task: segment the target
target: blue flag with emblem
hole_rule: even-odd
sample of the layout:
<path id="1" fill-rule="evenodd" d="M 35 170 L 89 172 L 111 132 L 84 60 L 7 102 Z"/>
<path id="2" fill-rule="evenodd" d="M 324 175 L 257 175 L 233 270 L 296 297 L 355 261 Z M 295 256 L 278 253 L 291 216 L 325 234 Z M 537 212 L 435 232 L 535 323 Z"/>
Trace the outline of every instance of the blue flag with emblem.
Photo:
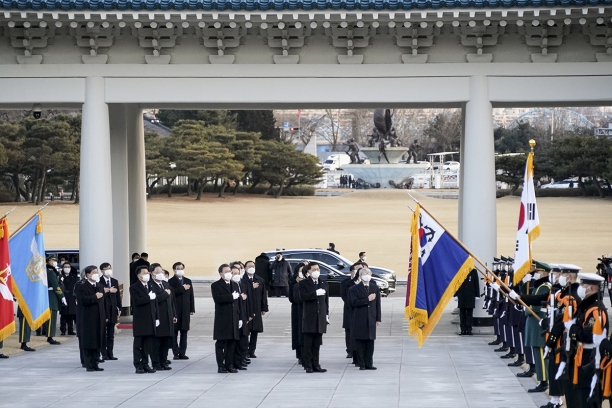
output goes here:
<path id="1" fill-rule="evenodd" d="M 13 292 L 22 311 L 30 327 L 35 330 L 50 318 L 48 286 L 42 225 L 42 213 L 39 212 L 28 222 L 11 236 L 9 242 L 9 249 L 11 260 L 11 266 L 13 282 Z"/>
<path id="2" fill-rule="evenodd" d="M 411 229 L 411 244 L 405 317 L 409 320 L 409 334 L 417 339 L 420 348 L 433 331 L 447 304 L 474 267 L 474 260 L 458 241 L 423 208 L 418 203 L 413 215 Z"/>

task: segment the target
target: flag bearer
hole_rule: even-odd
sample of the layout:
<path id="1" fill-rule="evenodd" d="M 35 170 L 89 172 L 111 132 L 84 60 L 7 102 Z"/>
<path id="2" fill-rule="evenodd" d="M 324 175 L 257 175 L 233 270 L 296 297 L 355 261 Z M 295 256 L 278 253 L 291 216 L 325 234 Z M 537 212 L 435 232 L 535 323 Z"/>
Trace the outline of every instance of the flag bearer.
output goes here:
<path id="1" fill-rule="evenodd" d="M 62 344 L 53 338 L 56 334 L 57 324 L 57 315 L 60 308 L 60 303 L 67 307 L 67 303 L 62 290 L 59 284 L 58 275 L 56 271 L 57 265 L 57 260 L 53 255 L 47 259 L 47 277 L 49 296 L 49 306 L 51 317 L 47 324 L 47 343 L 54 345 Z"/>

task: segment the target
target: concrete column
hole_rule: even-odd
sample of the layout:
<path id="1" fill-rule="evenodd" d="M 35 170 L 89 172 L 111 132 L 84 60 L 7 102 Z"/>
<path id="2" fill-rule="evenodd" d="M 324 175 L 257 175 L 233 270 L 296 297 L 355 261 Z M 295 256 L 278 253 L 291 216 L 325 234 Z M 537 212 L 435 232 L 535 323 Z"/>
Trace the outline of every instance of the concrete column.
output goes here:
<path id="1" fill-rule="evenodd" d="M 483 76 L 470 77 L 470 101 L 465 105 L 464 120 L 465 129 L 461 149 L 461 182 L 459 234 L 463 243 L 482 261 L 490 266 L 497 249 L 496 200 L 495 167 L 492 109 L 488 94 L 488 78 Z M 480 318 L 488 317 L 486 313 L 482 308 L 482 299 L 477 303 L 474 316 Z"/>
<path id="2" fill-rule="evenodd" d="M 146 170 L 144 136 L 144 129 L 142 111 L 137 105 L 128 105 L 126 109 L 127 137 L 128 165 L 128 180 L 129 220 L 129 253 L 140 252 L 146 251 L 147 221 L 146 182 Z"/>
<path id="3" fill-rule="evenodd" d="M 463 160 L 465 152 L 465 114 L 466 110 L 464 105 L 462 111 L 461 127 L 460 146 L 460 168 L 459 177 L 458 184 L 459 182 L 458 205 L 458 237 L 460 241 L 463 241 L 463 208 L 464 200 L 463 187 L 464 183 Z"/>
<path id="4" fill-rule="evenodd" d="M 86 82 L 86 93 L 82 113 L 81 153 L 80 158 L 80 191 L 79 236 L 80 264 L 82 269 L 89 265 L 99 265 L 104 262 L 113 263 L 113 204 L 112 195 L 109 114 L 108 106 L 105 102 L 105 79 L 100 77 L 87 77 Z"/>
<path id="5" fill-rule="evenodd" d="M 125 105 L 109 104 L 110 128 L 111 163 L 112 189 L 113 217 L 113 275 L 123 286 L 123 305 L 129 305 L 129 264 L 130 260 L 129 243 L 128 184 L 127 176 L 128 172 L 127 134 L 126 123 L 126 110 Z"/>

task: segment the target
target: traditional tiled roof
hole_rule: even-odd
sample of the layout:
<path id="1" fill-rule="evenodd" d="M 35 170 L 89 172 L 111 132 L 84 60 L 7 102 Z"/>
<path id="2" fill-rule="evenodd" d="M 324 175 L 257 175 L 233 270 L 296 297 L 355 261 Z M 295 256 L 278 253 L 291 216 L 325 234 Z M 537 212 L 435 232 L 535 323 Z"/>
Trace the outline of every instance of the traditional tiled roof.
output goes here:
<path id="1" fill-rule="evenodd" d="M 139 10 L 239 10 L 253 11 L 258 10 L 264 11 L 289 10 L 401 10 L 424 9 L 461 8 L 506 8 L 529 7 L 582 7 L 608 5 L 612 5 L 612 0 L 0 0 L 0 9 L 9 10 Z"/>

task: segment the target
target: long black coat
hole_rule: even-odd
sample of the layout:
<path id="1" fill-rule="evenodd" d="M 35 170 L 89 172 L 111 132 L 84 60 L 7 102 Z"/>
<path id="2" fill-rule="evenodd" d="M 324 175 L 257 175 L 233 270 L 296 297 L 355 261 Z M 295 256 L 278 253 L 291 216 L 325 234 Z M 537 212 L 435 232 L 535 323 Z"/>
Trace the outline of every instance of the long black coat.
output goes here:
<path id="1" fill-rule="evenodd" d="M 289 283 L 292 273 L 291 267 L 288 261 L 283 258 L 281 261 L 275 260 L 270 267 L 271 273 L 271 285 L 277 287 L 288 287 Z"/>
<path id="2" fill-rule="evenodd" d="M 63 290 L 65 298 L 67 302 L 67 306 L 62 304 L 60 308 L 60 314 L 65 315 L 75 315 L 77 310 L 76 299 L 74 292 L 75 285 L 80 279 L 77 272 L 71 273 L 67 275 L 62 274 L 60 278 L 61 286 Z"/>
<path id="3" fill-rule="evenodd" d="M 317 286 L 311 278 L 306 278 L 299 283 L 299 294 L 300 298 L 303 303 L 302 328 L 302 333 L 326 333 L 327 325 L 327 317 L 329 314 L 329 292 L 327 283 L 319 279 Z M 324 296 L 316 296 L 316 289 L 323 289 L 326 291 Z"/>
<path id="4" fill-rule="evenodd" d="M 140 266 L 150 266 L 149 262 L 143 259 L 139 259 L 136 261 L 131 263 L 130 266 L 130 284 L 133 284 L 138 282 L 139 281 L 136 274 L 136 268 Z"/>
<path id="5" fill-rule="evenodd" d="M 340 289 L 342 299 L 344 303 L 343 314 L 343 321 L 342 328 L 351 330 L 351 308 L 348 296 L 349 289 L 354 286 L 355 286 L 355 282 L 351 278 L 347 278 L 341 282 Z"/>
<path id="6" fill-rule="evenodd" d="M 170 337 L 174 335 L 174 319 L 176 316 L 176 311 L 174 299 L 171 288 L 169 284 L 165 282 L 161 282 L 162 288 L 157 282 L 151 281 L 150 286 L 151 290 L 156 294 L 158 317 L 160 323 L 155 332 L 156 337 Z M 164 289 L 169 289 L 172 293 L 168 294 Z"/>
<path id="7" fill-rule="evenodd" d="M 363 282 L 349 288 L 349 301 L 352 309 L 351 330 L 351 337 L 356 340 L 376 340 L 376 322 L 381 322 L 381 300 L 380 291 L 378 287 L 374 282 L 370 282 L 367 289 Z M 376 298 L 371 301 L 367 298 L 371 294 L 376 294 Z"/>
<path id="8" fill-rule="evenodd" d="M 261 277 L 264 281 L 266 285 L 269 285 L 271 280 L 270 267 L 270 258 L 266 255 L 262 253 L 262 254 L 255 258 L 255 268 L 256 270 L 255 275 Z"/>
<path id="9" fill-rule="evenodd" d="M 303 345 L 302 336 L 302 323 L 303 305 L 300 298 L 299 287 L 298 281 L 290 287 L 289 295 L 289 299 L 291 303 L 291 318 L 292 340 L 292 350 L 297 350 Z"/>
<path id="10" fill-rule="evenodd" d="M 121 296 L 118 280 L 111 278 L 111 286 L 118 290 L 114 293 L 109 292 L 104 294 L 104 306 L 107 323 L 112 324 L 116 324 L 118 321 L 119 313 L 122 307 Z M 108 288 L 107 282 L 105 277 L 101 277 L 100 283 L 104 289 L 104 287 Z"/>
<path id="11" fill-rule="evenodd" d="M 263 323 L 262 312 L 269 312 L 268 306 L 267 293 L 265 289 L 265 283 L 262 277 L 254 275 L 252 282 L 247 273 L 242 280 L 241 284 L 248 288 L 250 292 L 248 299 L 250 303 L 250 309 L 253 319 L 249 324 L 249 330 L 255 332 L 263 332 Z M 259 284 L 258 288 L 253 288 L 254 282 Z"/>
<path id="12" fill-rule="evenodd" d="M 239 340 L 239 331 L 238 327 L 239 315 L 239 308 L 238 299 L 234 300 L 232 294 L 234 291 L 238 292 L 238 287 L 233 281 L 228 284 L 222 279 L 211 284 L 211 292 L 213 300 L 215 303 L 215 314 L 213 336 L 213 340 Z"/>
<path id="13" fill-rule="evenodd" d="M 154 336 L 156 333 L 155 323 L 158 318 L 157 299 L 150 300 L 149 293 L 151 290 L 150 285 L 145 286 L 139 281 L 130 286 L 130 291 L 133 320 L 133 336 Z"/>
<path id="14" fill-rule="evenodd" d="M 104 301 L 103 297 L 99 299 L 96 297 L 96 293 L 101 293 L 101 289 L 99 285 L 92 285 L 87 280 L 76 286 L 76 295 L 79 309 L 77 327 L 79 327 L 79 336 L 82 341 L 82 347 L 85 349 L 100 349 L 102 345 L 102 339 L 104 331 L 105 318 L 104 309 Z"/>
<path id="15" fill-rule="evenodd" d="M 468 275 L 464 281 L 455 294 L 458 298 L 458 308 L 475 308 L 476 303 L 475 298 L 480 296 L 479 278 L 476 269 L 473 269 Z"/>
<path id="16" fill-rule="evenodd" d="M 238 298 L 239 312 L 239 318 L 243 323 L 241 328 L 239 328 L 239 332 L 241 336 L 248 336 L 250 331 L 248 321 L 253 315 L 251 310 L 250 299 L 252 295 L 250 285 L 245 285 L 241 280 L 239 283 L 233 282 L 238 289 L 238 293 L 247 295 L 247 299 L 243 299 L 242 296 Z"/>
<path id="17" fill-rule="evenodd" d="M 170 278 L 168 282 L 173 290 L 176 304 L 177 322 L 175 325 L 175 330 L 190 330 L 190 321 L 191 313 L 195 313 L 195 305 L 194 292 L 192 282 L 189 278 L 183 277 L 182 280 L 176 275 Z M 190 285 L 190 289 L 185 291 L 184 284 Z"/>

